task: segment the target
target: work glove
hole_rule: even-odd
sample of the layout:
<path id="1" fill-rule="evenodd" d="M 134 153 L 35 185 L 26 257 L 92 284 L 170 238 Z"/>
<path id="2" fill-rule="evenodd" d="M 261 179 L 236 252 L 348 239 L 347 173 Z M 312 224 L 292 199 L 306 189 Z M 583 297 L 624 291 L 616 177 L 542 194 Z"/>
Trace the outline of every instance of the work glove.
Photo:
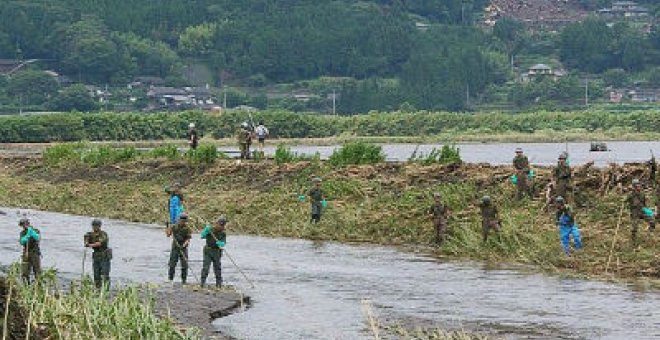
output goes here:
<path id="1" fill-rule="evenodd" d="M 326 200 L 325 199 L 321 201 L 321 204 L 323 208 L 326 208 L 328 204 Z"/>
<path id="2" fill-rule="evenodd" d="M 207 237 L 210 234 L 211 230 L 211 226 L 209 225 L 205 225 L 205 227 L 201 233 L 201 238 L 203 239 Z"/>
<path id="3" fill-rule="evenodd" d="M 528 179 L 532 180 L 532 178 L 533 180 L 535 176 L 535 172 L 533 170 L 529 170 L 528 175 Z"/>
<path id="4" fill-rule="evenodd" d="M 518 179 L 517 176 L 518 175 L 512 175 L 510 178 L 511 181 L 513 185 L 517 184 Z"/>
<path id="5" fill-rule="evenodd" d="M 29 236 L 27 233 L 22 237 L 20 239 L 20 244 L 23 245 L 27 244 L 27 241 L 28 243 L 30 237 Z"/>
<path id="6" fill-rule="evenodd" d="M 645 216 L 650 218 L 654 217 L 654 213 L 652 209 L 647 207 L 643 207 L 645 208 L 642 208 L 642 211 Z"/>
<path id="7" fill-rule="evenodd" d="M 300 202 L 304 202 L 305 200 L 305 195 L 300 195 L 299 194 L 298 199 Z"/>
<path id="8" fill-rule="evenodd" d="M 217 242 L 216 240 L 216 244 L 219 248 L 223 249 L 221 248 L 224 248 L 226 243 L 225 242 L 225 241 L 218 240 Z"/>

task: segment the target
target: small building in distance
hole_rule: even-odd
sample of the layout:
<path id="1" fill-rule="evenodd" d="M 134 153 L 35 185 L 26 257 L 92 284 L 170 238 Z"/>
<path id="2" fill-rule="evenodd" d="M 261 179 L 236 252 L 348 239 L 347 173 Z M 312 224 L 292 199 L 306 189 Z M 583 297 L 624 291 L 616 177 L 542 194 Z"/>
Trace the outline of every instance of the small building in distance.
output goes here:
<path id="1" fill-rule="evenodd" d="M 556 81 L 560 78 L 566 75 L 566 72 L 562 70 L 553 70 L 552 67 L 546 64 L 537 64 L 530 67 L 526 72 L 521 75 L 521 81 L 526 83 L 533 80 L 542 79 L 548 77 Z"/>
<path id="2" fill-rule="evenodd" d="M 601 9 L 597 11 L 600 15 L 610 18 L 641 18 L 648 17 L 650 13 L 649 9 L 643 7 L 632 1 L 616 1 L 612 3 L 610 8 Z"/>

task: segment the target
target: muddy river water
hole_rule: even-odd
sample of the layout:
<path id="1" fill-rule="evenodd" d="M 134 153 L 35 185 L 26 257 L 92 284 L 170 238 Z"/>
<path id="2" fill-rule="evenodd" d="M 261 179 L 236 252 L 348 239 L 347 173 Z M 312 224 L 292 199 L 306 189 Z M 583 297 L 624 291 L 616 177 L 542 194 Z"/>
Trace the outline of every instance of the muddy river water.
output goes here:
<path id="1" fill-rule="evenodd" d="M 611 163 L 641 162 L 649 160 L 651 156 L 651 150 L 660 157 L 660 142 L 653 141 L 651 142 L 608 142 L 607 145 L 610 151 L 604 152 L 589 152 L 590 143 L 581 142 L 576 143 L 471 143 L 457 144 L 461 151 L 461 156 L 464 161 L 470 163 L 489 163 L 498 165 L 511 163 L 516 147 L 522 147 L 527 155 L 531 163 L 539 165 L 556 165 L 558 155 L 564 151 L 568 151 L 572 165 L 581 165 L 591 161 L 597 166 L 605 166 Z M 417 148 L 417 153 L 429 154 L 434 148 L 440 149 L 443 144 L 381 144 L 388 161 L 407 161 Z M 313 156 L 317 151 L 322 159 L 327 159 L 338 146 L 309 146 L 299 145 L 291 147 L 292 151 Z M 269 147 L 264 150 L 269 155 L 273 155 L 276 147 Z"/>
<path id="2" fill-rule="evenodd" d="M 299 240 L 230 235 L 227 248 L 234 259 L 256 286 L 251 289 L 227 259 L 222 257 L 226 283 L 236 286 L 252 297 L 253 306 L 247 310 L 217 320 L 213 323 L 222 333 L 240 339 L 355 339 L 368 338 L 362 301 L 370 301 L 373 311 L 380 320 L 403 320 L 455 329 L 481 330 L 508 338 L 557 339 L 660 339 L 660 292 L 639 290 L 625 285 L 549 276 L 519 269 L 492 269 L 478 263 L 442 262 L 421 254 L 412 254 L 388 247 L 347 245 Z M 112 282 L 165 282 L 170 241 L 164 236 L 162 227 L 117 221 L 105 221 L 104 229 L 109 233 L 114 254 L 112 265 Z M 43 266 L 55 266 L 62 276 L 73 278 L 80 277 L 83 257 L 82 236 L 88 229 L 92 218 L 27 210 L 22 210 L 42 232 Z M 8 215 L 0 215 L 0 224 L 4 230 L 0 235 L 0 264 L 5 265 L 19 258 L 17 221 L 21 216 L 16 209 L 3 209 Z M 190 249 L 191 261 L 200 260 L 202 243 L 196 234 Z M 192 275 L 199 275 L 201 263 L 192 262 Z M 91 257 L 88 253 L 86 271 L 91 269 Z"/>

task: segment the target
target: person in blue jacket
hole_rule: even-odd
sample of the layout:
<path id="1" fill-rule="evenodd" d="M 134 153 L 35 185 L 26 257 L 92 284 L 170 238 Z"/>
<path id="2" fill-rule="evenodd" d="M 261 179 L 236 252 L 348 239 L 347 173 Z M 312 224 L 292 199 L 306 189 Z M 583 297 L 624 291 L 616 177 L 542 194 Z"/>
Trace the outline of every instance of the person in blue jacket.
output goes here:
<path id="1" fill-rule="evenodd" d="M 166 188 L 166 190 L 170 195 L 168 202 L 169 218 L 169 224 L 174 225 L 178 223 L 179 216 L 185 211 L 183 204 L 183 197 L 181 193 L 180 185 L 177 183 L 170 188 Z"/>
<path id="2" fill-rule="evenodd" d="M 555 200 L 557 209 L 556 214 L 556 222 L 559 228 L 561 244 L 566 255 L 570 255 L 570 237 L 573 236 L 574 246 L 575 250 L 579 250 L 582 246 L 580 233 L 577 225 L 575 222 L 573 211 L 565 202 L 565 200 L 562 196 L 558 196 Z"/>
<path id="3" fill-rule="evenodd" d="M 24 218 L 19 221 L 19 225 L 22 229 L 19 235 L 19 243 L 23 246 L 22 261 L 22 276 L 24 281 L 29 284 L 30 282 L 30 272 L 32 271 L 36 280 L 41 272 L 41 264 L 40 259 L 41 255 L 40 248 L 40 231 L 32 226 L 30 222 L 27 218 Z"/>

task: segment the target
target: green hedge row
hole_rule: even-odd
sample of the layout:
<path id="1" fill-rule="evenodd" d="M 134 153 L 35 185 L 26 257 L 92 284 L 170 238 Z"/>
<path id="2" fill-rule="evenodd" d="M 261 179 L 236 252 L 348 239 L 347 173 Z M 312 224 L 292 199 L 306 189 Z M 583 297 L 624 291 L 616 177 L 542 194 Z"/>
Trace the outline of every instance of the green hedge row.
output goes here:
<path id="1" fill-rule="evenodd" d="M 466 113 L 376 113 L 346 117 L 325 116 L 278 111 L 266 111 L 253 114 L 254 123 L 263 120 L 270 131 L 272 137 L 325 137 L 348 133 L 363 136 L 408 136 L 431 135 L 448 132 L 479 131 L 484 133 L 505 132 L 522 132 L 529 133 L 540 130 L 562 131 L 580 129 L 589 131 L 619 129 L 635 132 L 660 132 L 660 111 L 639 111 L 628 113 L 586 112 L 540 112 L 519 114 L 487 113 L 472 114 Z M 244 121 L 250 121 L 248 114 L 241 112 L 227 112 L 220 116 L 202 112 L 191 112 L 146 114 L 140 113 L 63 113 L 33 116 L 10 116 L 0 117 L 0 142 L 44 142 L 89 140 L 93 141 L 112 140 L 153 140 L 185 137 L 189 122 L 195 122 L 201 134 L 219 138 L 233 136 L 238 125 Z"/>

